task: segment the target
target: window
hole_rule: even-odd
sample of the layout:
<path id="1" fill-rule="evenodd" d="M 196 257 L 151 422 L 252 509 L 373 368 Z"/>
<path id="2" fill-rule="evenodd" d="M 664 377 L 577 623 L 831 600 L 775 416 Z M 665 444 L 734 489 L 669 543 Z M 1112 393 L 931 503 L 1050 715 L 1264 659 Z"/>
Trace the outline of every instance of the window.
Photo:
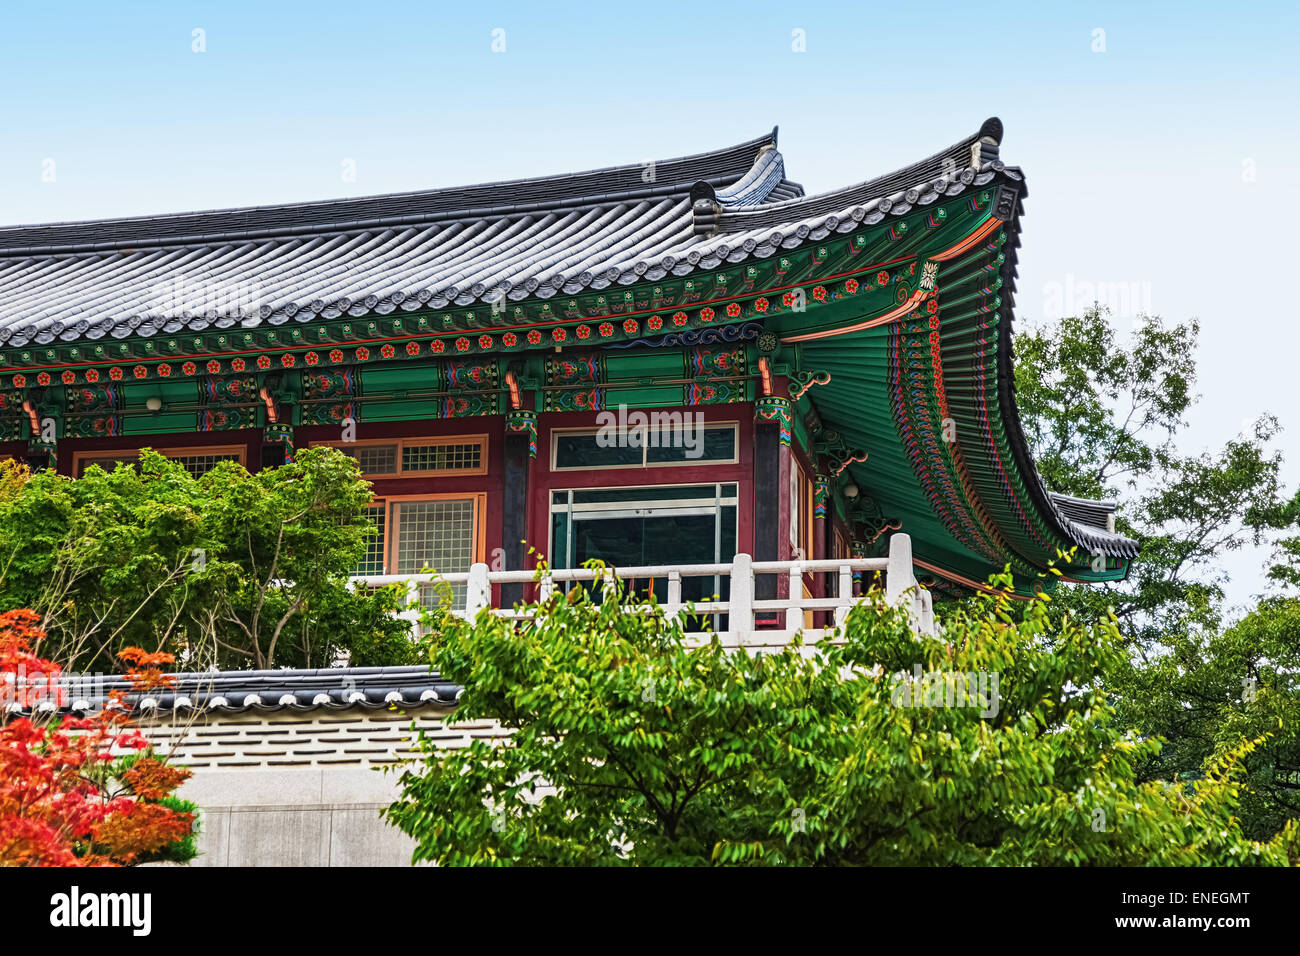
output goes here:
<path id="1" fill-rule="evenodd" d="M 159 448 L 154 450 L 172 460 L 179 462 L 196 478 L 201 477 L 223 461 L 234 461 L 244 465 L 245 446 L 227 446 L 221 447 Z M 81 478 L 90 465 L 96 465 L 107 471 L 111 471 L 120 463 L 136 463 L 139 457 L 139 449 L 118 451 L 91 451 L 74 453 L 74 475 Z"/>
<path id="2" fill-rule="evenodd" d="M 558 490 L 551 493 L 551 554 L 555 568 L 575 568 L 594 558 L 615 567 L 660 566 L 727 563 L 733 560 L 736 552 L 738 494 L 736 483 L 671 486 Z M 682 601 L 700 601 L 719 593 L 725 600 L 730 581 L 727 577 L 683 577 Z M 628 582 L 641 594 L 653 593 L 660 603 L 667 599 L 667 575 Z"/>
<path id="3" fill-rule="evenodd" d="M 369 478 L 433 476 L 451 474 L 487 474 L 487 435 L 411 438 L 346 442 L 314 442 L 313 446 L 334 447 L 356 458 L 364 476 Z"/>
<path id="4" fill-rule="evenodd" d="M 737 463 L 737 424 L 704 424 L 697 421 L 683 421 L 681 412 L 656 412 L 647 414 L 634 412 L 625 416 L 621 412 L 619 424 L 597 429 L 565 429 L 552 431 L 552 471 L 648 467 L 701 464 Z"/>
<path id="5" fill-rule="evenodd" d="M 790 471 L 790 500 L 789 538 L 794 559 L 810 559 L 814 557 L 812 544 L 813 532 L 814 484 L 798 461 L 792 457 Z"/>
<path id="6" fill-rule="evenodd" d="M 383 503 L 373 504 L 365 509 L 365 515 L 375 528 L 376 534 L 368 539 L 366 553 L 354 572 L 357 575 L 383 575 L 385 570 L 387 508 Z"/>
<path id="7" fill-rule="evenodd" d="M 426 569 L 443 573 L 467 572 L 474 562 L 482 559 L 485 494 L 470 495 L 416 496 L 391 497 L 373 502 L 365 511 L 378 533 L 368 540 L 367 552 L 353 573 L 359 576 L 423 574 Z M 425 602 L 437 600 L 436 588 L 425 584 L 421 589 Z M 457 585 L 452 588 L 454 600 L 458 606 L 465 601 L 465 586 Z"/>

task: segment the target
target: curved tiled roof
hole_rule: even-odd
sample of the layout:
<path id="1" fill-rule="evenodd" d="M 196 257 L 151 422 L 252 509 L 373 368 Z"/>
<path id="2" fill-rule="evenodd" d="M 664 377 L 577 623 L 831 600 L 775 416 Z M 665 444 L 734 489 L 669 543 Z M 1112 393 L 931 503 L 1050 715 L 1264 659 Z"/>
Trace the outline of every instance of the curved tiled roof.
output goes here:
<path id="1" fill-rule="evenodd" d="M 537 179 L 355 199 L 118 220 L 0 228 L 0 344 L 13 345 L 148 335 L 387 312 L 533 296 L 543 297 L 637 279 L 651 271 L 696 268 L 710 243 L 694 235 L 690 198 L 692 189 L 716 189 L 724 206 L 752 206 L 802 195 L 802 188 L 786 179 L 774 133 L 718 151 L 682 158 Z M 209 307 L 217 289 L 236 304 L 226 309 Z"/>
<path id="2" fill-rule="evenodd" d="M 0 345 L 121 338 L 370 314 L 566 294 L 711 269 L 858 228 L 988 183 L 997 173 L 1020 180 L 1019 171 L 997 162 L 988 122 L 979 133 L 897 173 L 811 198 L 787 178 L 774 133 L 715 153 L 559 177 L 359 199 L 111 221 L 0 229 Z M 211 308 L 214 290 L 228 290 L 229 309 Z"/>
<path id="3" fill-rule="evenodd" d="M 101 709 L 114 690 L 124 691 L 143 715 L 189 710 L 210 712 L 346 710 L 352 708 L 376 710 L 394 707 L 405 709 L 434 705 L 455 706 L 463 689 L 424 666 L 400 666 L 281 670 L 225 671 L 175 674 L 173 685 L 164 691 L 135 693 L 124 677 L 81 677 L 65 674 L 60 681 L 60 708 L 76 713 Z"/>

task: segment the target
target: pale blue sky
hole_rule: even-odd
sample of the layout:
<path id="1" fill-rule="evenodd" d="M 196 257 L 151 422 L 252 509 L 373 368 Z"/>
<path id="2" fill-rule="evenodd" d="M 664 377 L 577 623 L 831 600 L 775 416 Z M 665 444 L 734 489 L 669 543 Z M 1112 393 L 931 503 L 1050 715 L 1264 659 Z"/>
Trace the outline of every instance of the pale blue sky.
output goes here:
<path id="1" fill-rule="evenodd" d="M 1275 280 L 1295 257 L 1300 195 L 1299 68 L 1291 46 L 1300 31 L 1300 13 L 1293 4 L 963 3 L 832 3 L 801 11 L 788 3 L 701 4 L 281 3 L 36 4 L 7 1 L 0 11 L 0 223 L 55 221 L 369 194 L 542 174 L 695 152 L 752 137 L 778 124 L 790 175 L 814 192 L 855 182 L 930 154 L 998 114 L 1006 124 L 1003 158 L 1025 168 L 1029 184 L 1017 314 L 1031 322 L 1060 307 L 1065 290 L 1101 282 L 1171 320 L 1202 318 L 1201 403 L 1194 413 L 1189 448 L 1215 447 L 1264 410 L 1280 416 L 1289 483 L 1300 484 L 1300 406 L 1294 394 L 1300 338 L 1296 301 Z M 1260 588 L 1260 553 L 1233 558 L 1233 598 L 1243 601 Z M 505 30 L 505 52 L 491 52 L 494 29 Z M 193 30 L 202 29 L 207 52 L 193 53 Z M 342 181 L 343 161 L 355 162 L 356 182 Z M 795 29 L 806 36 L 806 53 L 791 49 Z M 54 160 L 55 182 L 41 181 L 46 160 Z"/>

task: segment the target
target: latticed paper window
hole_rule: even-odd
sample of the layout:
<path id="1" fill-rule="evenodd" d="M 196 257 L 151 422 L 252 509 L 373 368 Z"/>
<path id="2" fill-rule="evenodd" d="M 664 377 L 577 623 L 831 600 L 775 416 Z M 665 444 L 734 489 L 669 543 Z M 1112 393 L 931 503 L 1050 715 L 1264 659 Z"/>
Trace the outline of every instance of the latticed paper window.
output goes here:
<path id="1" fill-rule="evenodd" d="M 397 502 L 393 505 L 398 538 L 395 573 L 400 574 L 419 574 L 426 568 L 443 573 L 467 572 L 474 560 L 475 507 L 473 499 L 446 499 L 442 500 Z M 457 606 L 463 605 L 466 592 L 464 585 L 453 586 L 453 598 Z M 434 587 L 421 587 L 423 599 L 427 602 L 436 601 Z"/>
<path id="2" fill-rule="evenodd" d="M 421 445 L 407 444 L 402 448 L 402 472 L 475 470 L 481 467 L 482 445 L 477 442 L 472 443 L 438 444 Z"/>
<path id="3" fill-rule="evenodd" d="M 367 550 L 354 572 L 357 575 L 383 575 L 385 571 L 385 560 L 387 537 L 387 510 L 384 504 L 368 506 L 364 513 L 366 517 L 376 528 L 377 534 L 367 540 Z"/>
<path id="4" fill-rule="evenodd" d="M 87 469 L 93 465 L 99 466 L 103 470 L 111 473 L 121 463 L 123 459 L 115 458 L 95 458 L 93 459 L 80 459 L 78 463 L 78 469 L 77 473 L 78 477 L 84 476 Z"/>
<path id="5" fill-rule="evenodd" d="M 213 469 L 221 461 L 240 461 L 240 455 L 233 453 L 226 454 L 200 455 L 193 455 L 177 456 L 172 459 L 183 465 L 190 474 L 196 478 L 200 477 Z"/>
<path id="6" fill-rule="evenodd" d="M 347 445 L 339 446 L 357 459 L 363 474 L 397 474 L 397 444 L 389 445 L 373 445 L 359 446 L 351 450 Z"/>
<path id="7" fill-rule="evenodd" d="M 221 461 L 241 461 L 241 456 L 234 452 L 203 455 L 179 455 L 162 452 L 170 459 L 179 463 L 194 477 L 198 478 L 210 471 Z M 84 475 L 87 468 L 92 465 L 97 465 L 105 471 L 112 472 L 120 462 L 135 466 L 139 460 L 135 453 L 129 453 L 116 457 L 94 458 L 79 459 L 77 473 L 79 477 Z"/>

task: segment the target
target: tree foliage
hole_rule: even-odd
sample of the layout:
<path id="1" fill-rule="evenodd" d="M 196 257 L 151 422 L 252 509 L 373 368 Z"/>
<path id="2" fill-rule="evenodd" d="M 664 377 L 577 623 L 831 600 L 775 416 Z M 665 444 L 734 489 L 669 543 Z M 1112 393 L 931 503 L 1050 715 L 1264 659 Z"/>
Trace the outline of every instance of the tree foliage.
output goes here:
<path id="1" fill-rule="evenodd" d="M 1300 588 L 1300 495 L 1288 497 L 1279 479 L 1283 456 L 1271 447 L 1280 427 L 1268 414 L 1214 452 L 1190 453 L 1181 448 L 1187 417 L 1195 402 L 1197 322 L 1168 325 L 1155 318 L 1142 318 L 1125 341 L 1118 336 L 1105 313 L 1095 310 L 1017 335 L 1017 391 L 1026 433 L 1048 485 L 1070 493 L 1119 501 L 1118 529 L 1139 539 L 1141 551 L 1127 582 L 1106 586 L 1061 586 L 1056 600 L 1083 617 L 1114 607 L 1128 651 L 1111 666 L 1106 679 L 1123 721 L 1167 743 L 1139 767 L 1143 779 L 1202 780 L 1246 739 L 1261 743 L 1240 758 L 1245 784 L 1240 811 L 1246 833 L 1263 839 L 1300 815 L 1300 758 L 1295 729 L 1300 710 L 1300 690 L 1293 677 L 1300 662 L 1300 617 L 1294 599 L 1270 598 L 1234 624 L 1224 606 L 1224 555 L 1252 541 L 1274 540 L 1277 554 L 1267 575 L 1279 588 Z"/>
<path id="2" fill-rule="evenodd" d="M 91 716 L 58 715 L 67 702 L 60 699 L 59 666 L 31 651 L 43 636 L 36 613 L 20 608 L 0 614 L 0 687 L 4 698 L 0 716 L 0 866 L 50 865 L 59 866 L 130 865 L 154 861 L 187 862 L 195 856 L 195 805 L 175 797 L 174 792 L 190 773 L 166 765 L 131 721 L 125 694 L 116 690 L 105 709 Z M 131 684 L 138 692 L 167 686 L 168 680 L 159 667 L 173 660 L 170 655 L 130 647 L 121 653 Z M 11 717 L 11 704 L 23 716 Z"/>
<path id="3" fill-rule="evenodd" d="M 849 615 L 842 645 L 793 646 L 771 655 L 725 650 L 716 641 L 694 648 L 655 607 L 636 612 L 576 590 L 531 607 L 532 621 L 518 623 L 483 613 L 472 625 L 450 617 L 437 621 L 432 666 L 466 687 L 455 721 L 500 718 L 512 731 L 505 740 L 445 751 L 422 739 L 419 762 L 401 774 L 402 795 L 386 816 L 416 841 L 415 858 L 447 864 L 678 865 L 739 864 L 1282 864 L 1295 861 L 1300 845 L 1294 825 L 1268 843 L 1246 840 L 1233 817 L 1240 793 L 1235 762 L 1252 744 L 1221 755 L 1212 773 L 1190 785 L 1137 780 L 1137 765 L 1158 755 L 1159 744 L 1126 733 L 1099 681 L 1121 649 L 1113 619 L 1090 625 L 1053 617 L 1046 598 L 1019 607 L 1002 592 L 946 616 L 942 639 L 914 636 L 901 613 L 872 602 Z M 934 693 L 956 674 L 985 676 L 980 700 Z"/>
<path id="4" fill-rule="evenodd" d="M 1067 603 L 1095 616 L 1113 607 L 1125 635 L 1144 647 L 1159 644 L 1162 636 L 1181 629 L 1190 618 L 1203 627 L 1219 626 L 1226 578 L 1221 558 L 1251 541 L 1253 532 L 1278 525 L 1285 499 L 1280 477 L 1282 455 L 1270 446 L 1280 429 L 1274 417 L 1262 414 L 1249 431 L 1231 439 L 1215 452 L 1187 453 L 1178 447 L 1195 401 L 1198 322 L 1168 325 L 1156 317 L 1142 317 L 1127 340 L 1120 339 L 1106 313 L 1096 309 L 1018 334 L 1015 341 L 1017 398 L 1025 431 L 1036 462 L 1049 487 L 1068 494 L 1118 501 L 1117 529 L 1138 539 L 1142 551 L 1126 583 L 1068 589 Z"/>
<path id="5" fill-rule="evenodd" d="M 88 669 L 128 645 L 172 651 L 191 667 L 327 666 L 339 649 L 356 650 L 354 664 L 402 662 L 411 653 L 405 623 L 390 616 L 400 599 L 392 590 L 360 594 L 347 588 L 346 577 L 364 553 L 370 526 L 363 514 L 371 495 L 354 459 L 333 449 L 305 449 L 292 464 L 251 473 L 235 462 L 223 462 L 197 480 L 181 465 L 146 449 L 137 467 L 122 465 L 108 473 L 93 465 L 77 480 L 46 471 L 31 475 L 9 464 L 0 479 L 0 608 L 33 607 L 45 618 L 48 653 L 72 666 Z"/>

